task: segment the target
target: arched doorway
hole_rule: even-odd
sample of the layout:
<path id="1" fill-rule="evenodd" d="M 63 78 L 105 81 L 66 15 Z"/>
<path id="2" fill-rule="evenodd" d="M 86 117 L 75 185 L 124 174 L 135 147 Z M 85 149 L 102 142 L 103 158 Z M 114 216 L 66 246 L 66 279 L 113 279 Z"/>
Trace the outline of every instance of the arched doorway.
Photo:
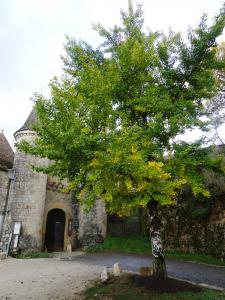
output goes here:
<path id="1" fill-rule="evenodd" d="M 60 209 L 54 209 L 50 211 L 49 210 L 47 217 L 46 229 L 45 238 L 45 245 L 47 249 L 48 252 L 57 251 L 63 251 L 64 245 L 64 239 L 65 219 L 65 212 Z"/>

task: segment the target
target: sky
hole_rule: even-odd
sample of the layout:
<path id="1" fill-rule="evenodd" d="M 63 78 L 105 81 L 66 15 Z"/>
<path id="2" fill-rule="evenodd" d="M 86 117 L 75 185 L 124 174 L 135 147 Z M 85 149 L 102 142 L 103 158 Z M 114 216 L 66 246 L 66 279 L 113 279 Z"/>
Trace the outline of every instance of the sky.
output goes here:
<path id="1" fill-rule="evenodd" d="M 5 135 L 10 143 L 14 144 L 13 133 L 22 126 L 30 112 L 33 104 L 31 98 L 36 91 L 48 97 L 49 93 L 48 84 L 52 77 L 62 75 L 62 62 L 60 56 L 64 54 L 64 46 L 67 35 L 78 40 L 83 40 L 96 47 L 100 41 L 96 32 L 92 30 L 92 23 L 101 23 L 104 27 L 109 28 L 120 22 L 120 9 L 127 10 L 128 0 L 14 0 L 0 0 L 0 130 L 4 130 Z M 222 6 L 224 0 L 191 0 L 187 1 L 181 0 L 143 0 L 137 2 L 142 3 L 145 16 L 144 28 L 154 30 L 166 31 L 170 27 L 176 31 L 186 32 L 189 25 L 196 26 L 202 14 L 207 13 L 210 21 Z"/>

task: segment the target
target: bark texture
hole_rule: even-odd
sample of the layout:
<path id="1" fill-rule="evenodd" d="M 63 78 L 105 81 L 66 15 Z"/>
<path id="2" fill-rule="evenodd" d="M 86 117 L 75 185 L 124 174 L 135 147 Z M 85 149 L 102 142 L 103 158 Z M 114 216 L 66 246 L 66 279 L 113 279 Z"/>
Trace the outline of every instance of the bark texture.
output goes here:
<path id="1" fill-rule="evenodd" d="M 159 216 L 158 207 L 158 202 L 154 200 L 150 200 L 147 206 L 148 208 L 150 235 L 150 237 L 152 246 L 153 264 L 153 276 L 158 279 L 162 279 L 167 277 L 167 274 L 165 261 L 163 248 L 161 236 L 161 220 Z"/>

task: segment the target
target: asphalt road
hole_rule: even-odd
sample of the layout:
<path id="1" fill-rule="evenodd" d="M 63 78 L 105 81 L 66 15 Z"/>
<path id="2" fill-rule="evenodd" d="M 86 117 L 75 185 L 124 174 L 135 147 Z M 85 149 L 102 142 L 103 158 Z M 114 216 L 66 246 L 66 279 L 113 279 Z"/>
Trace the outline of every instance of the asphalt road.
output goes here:
<path id="1" fill-rule="evenodd" d="M 219 288 L 225 290 L 225 267 L 207 265 L 198 263 L 188 262 L 173 260 L 168 260 L 166 261 L 168 276 L 190 281 L 200 284 L 205 284 Z M 71 262 L 78 262 L 86 265 L 101 266 L 105 266 L 112 269 L 113 264 L 117 262 L 121 264 L 123 270 L 137 272 L 141 266 L 150 266 L 153 260 L 149 257 L 137 255 L 122 254 L 106 253 L 98 253 L 96 254 L 87 254 L 79 256 L 75 256 L 70 258 Z M 69 258 L 63 258 L 66 260 Z"/>

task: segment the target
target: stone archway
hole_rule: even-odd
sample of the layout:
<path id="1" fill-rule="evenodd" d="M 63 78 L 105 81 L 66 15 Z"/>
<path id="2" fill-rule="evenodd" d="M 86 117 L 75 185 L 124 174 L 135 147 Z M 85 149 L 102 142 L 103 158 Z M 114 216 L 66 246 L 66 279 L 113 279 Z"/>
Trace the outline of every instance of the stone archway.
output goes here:
<path id="1" fill-rule="evenodd" d="M 64 249 L 64 240 L 65 220 L 65 213 L 63 210 L 59 209 L 53 209 L 48 212 L 46 225 L 45 242 L 45 248 L 46 246 L 48 252 L 59 251 L 63 251 Z"/>

